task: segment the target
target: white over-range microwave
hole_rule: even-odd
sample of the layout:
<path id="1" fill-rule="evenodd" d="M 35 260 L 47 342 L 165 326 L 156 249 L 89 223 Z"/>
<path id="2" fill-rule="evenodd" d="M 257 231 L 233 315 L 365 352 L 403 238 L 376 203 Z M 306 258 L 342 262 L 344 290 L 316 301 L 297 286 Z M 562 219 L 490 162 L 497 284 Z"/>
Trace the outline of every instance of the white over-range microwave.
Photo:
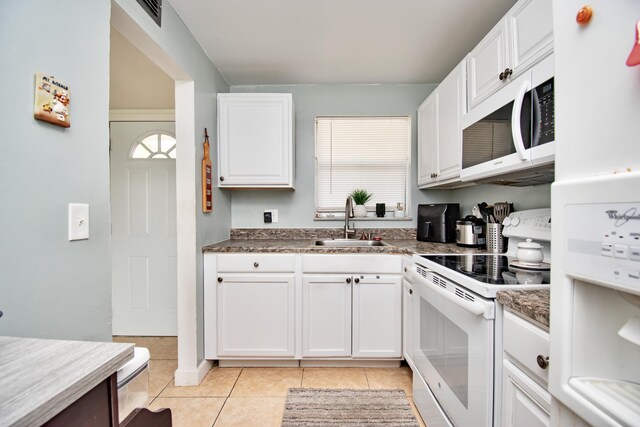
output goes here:
<path id="1" fill-rule="evenodd" d="M 530 69 L 516 77 L 496 93 L 469 111 L 462 119 L 463 132 L 461 181 L 492 181 L 487 178 L 504 178 L 503 184 L 530 185 L 553 181 L 553 165 L 555 153 L 554 78 L 554 62 L 552 54 Z"/>

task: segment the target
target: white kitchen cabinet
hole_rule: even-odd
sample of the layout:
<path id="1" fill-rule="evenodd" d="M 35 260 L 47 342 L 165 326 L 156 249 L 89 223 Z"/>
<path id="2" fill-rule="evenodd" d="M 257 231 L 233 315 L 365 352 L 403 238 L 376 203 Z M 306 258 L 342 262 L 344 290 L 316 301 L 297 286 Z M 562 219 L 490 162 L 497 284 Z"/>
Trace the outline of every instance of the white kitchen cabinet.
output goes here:
<path id="1" fill-rule="evenodd" d="M 295 357 L 294 286 L 294 274 L 243 274 L 221 273 L 218 276 L 217 297 L 218 355 L 222 357 L 236 356 L 241 357 L 249 356 L 260 357 Z"/>
<path id="2" fill-rule="evenodd" d="M 460 170 L 460 154 L 462 139 L 461 118 L 466 110 L 466 68 L 465 61 L 462 61 L 443 81 L 423 103 L 418 110 L 418 188 L 428 188 L 458 181 Z"/>
<path id="3" fill-rule="evenodd" d="M 553 48 L 553 28 L 551 0 L 520 0 L 509 11 L 469 54 L 467 58 L 468 76 L 468 104 L 471 109 L 551 52 Z"/>
<path id="4" fill-rule="evenodd" d="M 345 275 L 303 275 L 303 304 L 302 311 L 303 315 L 302 352 L 302 357 L 342 357 L 351 356 L 352 332 L 352 301 L 351 276 Z"/>
<path id="5" fill-rule="evenodd" d="M 218 187 L 223 188 L 294 188 L 294 162 L 295 158 L 294 141 L 294 108 L 292 95 L 284 93 L 269 94 L 265 93 L 226 93 L 218 95 Z"/>
<path id="6" fill-rule="evenodd" d="M 549 344 L 549 333 L 541 328 L 505 309 L 503 326 L 502 402 L 502 427 L 539 426 L 550 426 L 551 397 L 547 389 L 548 384 Z"/>
<path id="7" fill-rule="evenodd" d="M 364 358 L 400 358 L 402 354 L 402 290 L 401 277 L 397 275 L 358 275 L 353 277 L 353 349 L 352 356 Z"/>

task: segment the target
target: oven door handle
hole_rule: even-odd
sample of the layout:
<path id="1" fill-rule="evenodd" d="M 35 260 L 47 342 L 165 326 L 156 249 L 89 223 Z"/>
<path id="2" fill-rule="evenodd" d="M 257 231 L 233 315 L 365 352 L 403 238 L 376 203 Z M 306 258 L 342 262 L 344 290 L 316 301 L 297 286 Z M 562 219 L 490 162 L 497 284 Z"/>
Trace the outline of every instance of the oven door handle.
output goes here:
<path id="1" fill-rule="evenodd" d="M 422 284 L 429 288 L 430 290 L 454 304 L 477 316 L 483 315 L 482 316 L 487 319 L 495 319 L 495 306 L 493 302 L 486 301 L 480 298 L 476 298 L 473 302 L 460 298 L 449 292 L 430 282 L 426 279 L 413 271 L 410 271 L 410 278 L 409 282 Z M 424 269 L 431 274 L 435 274 L 432 270 Z"/>

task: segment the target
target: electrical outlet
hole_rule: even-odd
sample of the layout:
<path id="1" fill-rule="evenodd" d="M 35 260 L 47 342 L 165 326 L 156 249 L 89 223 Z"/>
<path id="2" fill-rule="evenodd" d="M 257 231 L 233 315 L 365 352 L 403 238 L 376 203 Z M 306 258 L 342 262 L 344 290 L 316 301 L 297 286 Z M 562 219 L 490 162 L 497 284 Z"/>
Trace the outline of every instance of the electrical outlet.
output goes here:
<path id="1" fill-rule="evenodd" d="M 267 211 L 266 210 L 263 214 L 264 223 L 271 223 L 272 221 L 272 216 L 271 212 Z"/>
<path id="2" fill-rule="evenodd" d="M 89 204 L 68 204 L 68 241 L 89 239 Z"/>
<path id="3" fill-rule="evenodd" d="M 276 209 L 267 209 L 265 210 L 264 211 L 264 222 L 267 223 L 276 223 L 279 221 L 278 218 L 278 210 Z M 269 215 L 270 220 L 267 220 L 267 215 Z"/>

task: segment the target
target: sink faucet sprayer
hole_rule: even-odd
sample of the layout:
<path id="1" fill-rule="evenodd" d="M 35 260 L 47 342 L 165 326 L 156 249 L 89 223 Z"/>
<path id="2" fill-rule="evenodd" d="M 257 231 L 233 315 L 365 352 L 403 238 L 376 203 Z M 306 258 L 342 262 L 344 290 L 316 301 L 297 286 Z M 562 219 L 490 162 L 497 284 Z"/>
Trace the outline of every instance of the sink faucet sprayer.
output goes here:
<path id="1" fill-rule="evenodd" d="M 344 234 L 344 238 L 347 239 L 351 236 L 355 236 L 356 231 L 355 228 L 349 228 L 349 218 L 354 218 L 353 205 L 353 200 L 351 196 L 348 196 L 346 200 L 345 207 L 345 215 Z"/>

